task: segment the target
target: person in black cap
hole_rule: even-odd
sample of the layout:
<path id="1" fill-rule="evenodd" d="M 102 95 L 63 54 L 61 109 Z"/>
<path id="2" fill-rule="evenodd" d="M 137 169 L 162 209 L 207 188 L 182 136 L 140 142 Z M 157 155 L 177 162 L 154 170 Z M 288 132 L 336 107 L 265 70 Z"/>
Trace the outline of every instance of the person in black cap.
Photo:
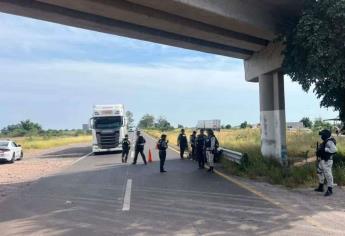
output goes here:
<path id="1" fill-rule="evenodd" d="M 333 191 L 333 177 L 332 173 L 333 157 L 337 150 L 336 145 L 336 140 L 331 136 L 331 132 L 330 131 L 325 129 L 319 132 L 320 137 L 323 141 L 319 147 L 318 148 L 316 155 L 317 155 L 318 161 L 317 174 L 319 178 L 319 184 L 318 188 L 315 189 L 316 192 L 324 192 L 324 184 L 326 178 L 328 188 L 324 196 L 328 196 L 332 195 Z"/>
<path id="2" fill-rule="evenodd" d="M 177 144 L 180 148 L 180 158 L 183 159 L 184 153 L 187 148 L 188 148 L 188 144 L 187 137 L 186 138 L 185 130 L 183 129 L 181 129 L 181 133 L 179 135 L 177 140 Z"/>
<path id="3" fill-rule="evenodd" d="M 167 136 L 166 134 L 162 134 L 160 139 L 157 144 L 157 147 L 159 151 L 160 165 L 160 172 L 162 173 L 166 172 L 166 169 L 165 171 L 164 166 L 166 158 L 166 151 L 168 147 L 168 143 Z"/>
<path id="4" fill-rule="evenodd" d="M 127 163 L 128 156 L 130 148 L 130 144 L 131 144 L 128 138 L 128 134 L 126 134 L 124 139 L 122 141 L 122 163 Z"/>
<path id="5" fill-rule="evenodd" d="M 201 129 L 199 134 L 197 135 L 196 140 L 196 153 L 199 166 L 199 169 L 203 169 L 205 165 L 205 145 L 206 137 L 204 133 L 204 129 Z"/>
<path id="6" fill-rule="evenodd" d="M 146 141 L 142 135 L 141 135 L 140 131 L 137 131 L 137 138 L 135 144 L 135 151 L 134 160 L 132 164 L 134 165 L 136 164 L 139 153 L 140 153 L 142 158 L 145 165 L 147 164 L 146 159 L 144 152 L 144 146 L 146 142 Z"/>

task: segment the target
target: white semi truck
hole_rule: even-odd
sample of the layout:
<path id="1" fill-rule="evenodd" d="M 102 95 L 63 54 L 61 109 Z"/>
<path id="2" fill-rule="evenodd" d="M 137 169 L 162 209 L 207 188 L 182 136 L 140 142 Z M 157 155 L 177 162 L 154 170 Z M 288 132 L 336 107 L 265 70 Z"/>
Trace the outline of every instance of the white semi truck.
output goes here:
<path id="1" fill-rule="evenodd" d="M 121 141 L 127 133 L 127 119 L 125 113 L 124 105 L 120 104 L 116 104 L 114 105 L 95 105 L 93 108 L 93 112 L 92 116 L 90 120 L 90 127 L 92 131 L 92 151 L 95 153 L 115 151 L 121 151 L 122 149 Z"/>
<path id="2" fill-rule="evenodd" d="M 214 119 L 216 120 L 199 120 L 196 127 L 198 129 L 210 129 L 219 131 L 221 127 L 221 122 L 222 121 Z"/>

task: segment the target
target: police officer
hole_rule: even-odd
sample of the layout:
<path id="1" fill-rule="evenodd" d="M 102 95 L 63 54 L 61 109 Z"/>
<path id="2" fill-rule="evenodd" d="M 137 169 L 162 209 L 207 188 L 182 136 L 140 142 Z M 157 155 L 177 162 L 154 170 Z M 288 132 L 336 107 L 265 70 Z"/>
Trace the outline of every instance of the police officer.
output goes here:
<path id="1" fill-rule="evenodd" d="M 190 136 L 191 153 L 191 159 L 195 160 L 196 152 L 196 131 L 193 131 L 193 132 Z"/>
<path id="2" fill-rule="evenodd" d="M 180 148 L 180 158 L 183 159 L 184 153 L 187 148 L 188 148 L 188 144 L 187 137 L 186 138 L 185 130 L 183 129 L 181 129 L 181 133 L 179 135 L 177 140 L 177 144 Z"/>
<path id="3" fill-rule="evenodd" d="M 124 139 L 122 141 L 122 163 L 127 163 L 128 156 L 130 148 L 130 144 L 131 144 L 128 138 L 128 135 L 126 134 Z"/>
<path id="4" fill-rule="evenodd" d="M 315 189 L 315 191 L 320 192 L 324 192 L 324 182 L 326 178 L 328 188 L 324 196 L 328 196 L 332 195 L 333 191 L 333 177 L 332 173 L 333 157 L 337 150 L 336 145 L 336 141 L 332 136 L 331 138 L 331 133 L 330 131 L 325 129 L 319 132 L 320 137 L 323 141 L 319 147 L 316 154 L 317 154 L 318 160 L 317 174 L 319 178 L 319 187 Z"/>
<path id="5" fill-rule="evenodd" d="M 140 153 L 142 158 L 145 165 L 147 164 L 146 159 L 144 152 L 144 146 L 146 142 L 146 141 L 142 135 L 141 135 L 140 131 L 137 131 L 137 138 L 135 144 L 135 153 L 134 160 L 132 164 L 134 164 L 135 165 L 137 161 L 138 155 Z"/>
<path id="6" fill-rule="evenodd" d="M 157 147 L 159 151 L 160 165 L 160 172 L 162 173 L 166 172 L 166 169 L 165 171 L 164 166 L 166 158 L 166 151 L 168 147 L 168 142 L 166 134 L 162 134 L 160 139 L 157 144 Z"/>
<path id="7" fill-rule="evenodd" d="M 212 129 L 208 129 L 207 132 L 207 137 L 205 141 L 206 154 L 207 160 L 209 167 L 208 173 L 209 172 L 214 173 L 214 156 L 216 148 L 216 138 Z"/>
<path id="8" fill-rule="evenodd" d="M 204 133 L 204 129 L 201 129 L 200 132 L 196 138 L 196 154 L 199 166 L 199 169 L 203 169 L 205 164 L 205 141 L 206 137 Z"/>

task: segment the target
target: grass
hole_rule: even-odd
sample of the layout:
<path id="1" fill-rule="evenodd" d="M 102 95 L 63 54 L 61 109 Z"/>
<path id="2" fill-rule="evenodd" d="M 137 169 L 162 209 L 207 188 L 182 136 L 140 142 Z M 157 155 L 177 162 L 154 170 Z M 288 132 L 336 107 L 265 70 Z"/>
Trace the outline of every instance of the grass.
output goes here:
<path id="1" fill-rule="evenodd" d="M 315 155 L 316 141 L 320 142 L 319 137 L 316 133 L 294 132 L 287 132 L 287 140 L 288 154 L 290 165 L 284 168 L 274 160 L 270 160 L 262 157 L 260 150 L 260 144 L 261 142 L 259 129 L 233 129 L 229 130 L 223 130 L 215 133 L 222 147 L 248 154 L 248 158 L 239 165 L 228 161 L 224 159 L 221 161 L 227 173 L 254 179 L 262 180 L 270 183 L 283 185 L 288 187 L 309 186 L 317 184 L 316 163 L 312 162 L 297 166 L 293 163 Z M 335 183 L 339 185 L 345 185 L 345 138 L 337 138 L 337 143 L 338 151 L 337 155 L 334 159 L 334 166 L 333 171 Z M 179 130 L 173 130 L 166 133 L 171 144 L 176 145 Z M 156 130 L 146 130 L 147 133 L 154 137 L 159 138 L 162 132 Z M 189 136 L 193 130 L 186 129 L 186 134 Z"/>
<path id="2" fill-rule="evenodd" d="M 64 146 L 70 144 L 83 143 L 87 142 L 91 142 L 93 136 L 89 135 L 81 135 L 79 136 L 59 136 L 57 137 L 53 136 L 51 137 L 47 136 L 25 137 L 18 138 L 14 138 L 12 139 L 16 141 L 16 143 L 22 145 L 23 149 L 25 150 L 42 149 L 46 149 L 55 147 Z"/>

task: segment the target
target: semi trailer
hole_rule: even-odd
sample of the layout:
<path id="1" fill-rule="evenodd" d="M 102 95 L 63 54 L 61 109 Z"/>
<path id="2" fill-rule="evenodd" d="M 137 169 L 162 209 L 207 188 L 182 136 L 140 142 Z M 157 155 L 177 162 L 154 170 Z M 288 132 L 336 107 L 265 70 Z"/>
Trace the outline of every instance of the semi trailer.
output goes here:
<path id="1" fill-rule="evenodd" d="M 93 106 L 93 111 L 92 116 L 90 119 L 90 127 L 92 131 L 92 152 L 97 153 L 115 151 L 122 151 L 122 147 L 121 142 L 124 137 L 127 133 L 127 119 L 125 113 L 124 105 L 120 104 L 113 105 L 97 105 Z"/>

